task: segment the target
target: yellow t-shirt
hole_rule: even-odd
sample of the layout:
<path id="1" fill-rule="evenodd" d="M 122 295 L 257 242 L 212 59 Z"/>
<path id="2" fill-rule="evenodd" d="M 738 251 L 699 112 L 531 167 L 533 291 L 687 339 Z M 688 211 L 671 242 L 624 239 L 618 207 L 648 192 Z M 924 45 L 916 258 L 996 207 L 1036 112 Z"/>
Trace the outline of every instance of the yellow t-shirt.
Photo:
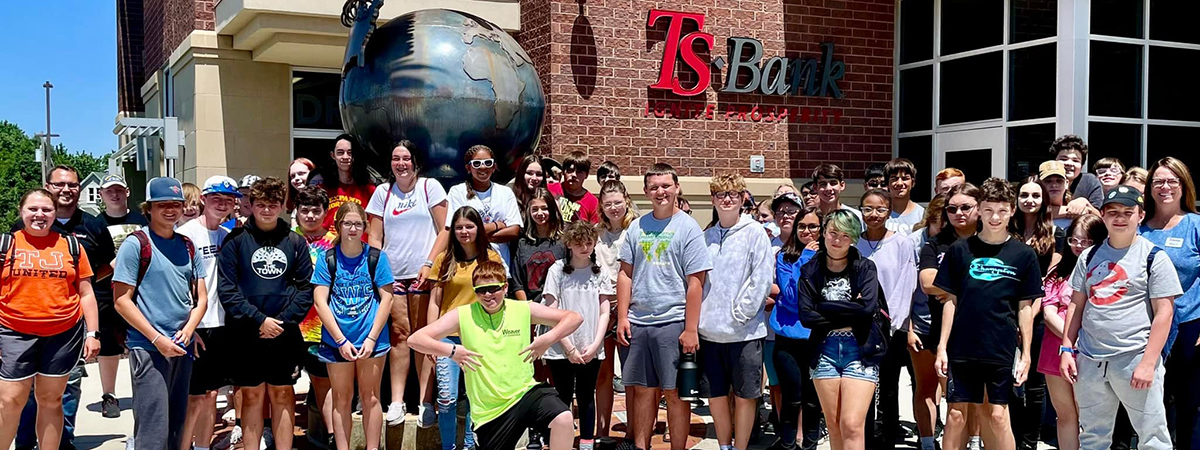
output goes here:
<path id="1" fill-rule="evenodd" d="M 478 257 L 474 261 L 458 262 L 451 268 L 453 272 L 451 278 L 440 283 L 442 294 L 440 305 L 439 317 L 460 306 L 468 305 L 478 301 L 473 286 L 472 275 L 477 265 Z M 430 275 L 430 280 L 440 280 L 444 274 L 439 270 L 444 259 L 449 256 L 449 250 L 438 255 L 435 259 Z M 487 253 L 488 258 L 494 262 L 503 263 L 497 251 L 488 248 Z"/>

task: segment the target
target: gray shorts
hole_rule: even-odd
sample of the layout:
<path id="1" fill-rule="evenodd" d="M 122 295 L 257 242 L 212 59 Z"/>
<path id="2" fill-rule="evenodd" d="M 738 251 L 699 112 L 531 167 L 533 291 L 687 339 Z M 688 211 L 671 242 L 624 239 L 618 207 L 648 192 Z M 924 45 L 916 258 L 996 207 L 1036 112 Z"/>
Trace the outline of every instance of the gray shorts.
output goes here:
<path id="1" fill-rule="evenodd" d="M 726 343 L 719 343 L 701 340 L 699 351 L 701 371 L 700 389 L 703 395 L 708 398 L 726 397 L 731 392 L 738 397 L 745 399 L 758 399 L 762 394 L 763 360 L 763 338 L 750 341 Z"/>
<path id="2" fill-rule="evenodd" d="M 68 330 L 52 336 L 39 336 L 21 333 L 0 325 L 0 380 L 9 381 L 20 381 L 39 375 L 51 377 L 66 377 L 80 361 L 82 355 L 84 339 L 84 322 L 82 318 L 78 323 Z"/>
<path id="3" fill-rule="evenodd" d="M 630 347 L 619 346 L 623 384 L 628 385 L 672 390 L 676 389 L 677 365 L 681 351 L 679 338 L 684 330 L 684 321 L 659 325 L 631 325 Z"/>

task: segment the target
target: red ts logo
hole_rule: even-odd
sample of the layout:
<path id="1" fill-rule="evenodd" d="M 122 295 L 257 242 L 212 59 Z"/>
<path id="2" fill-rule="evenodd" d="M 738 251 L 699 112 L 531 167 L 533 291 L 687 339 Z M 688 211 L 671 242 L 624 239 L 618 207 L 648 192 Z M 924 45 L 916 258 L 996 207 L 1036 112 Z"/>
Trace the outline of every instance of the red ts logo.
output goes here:
<path id="1" fill-rule="evenodd" d="M 709 87 L 711 76 L 711 67 L 695 53 L 692 47 L 694 41 L 700 39 L 707 43 L 710 50 L 716 45 L 714 35 L 701 31 L 705 18 L 704 14 L 661 10 L 650 10 L 647 26 L 652 28 L 659 19 L 665 17 L 669 18 L 669 24 L 658 82 L 648 87 L 652 89 L 670 90 L 677 95 L 692 96 L 703 93 Z M 691 88 L 684 88 L 675 73 L 677 54 L 686 65 L 698 74 L 698 82 Z M 698 30 L 681 37 L 684 20 L 691 20 L 696 22 Z"/>

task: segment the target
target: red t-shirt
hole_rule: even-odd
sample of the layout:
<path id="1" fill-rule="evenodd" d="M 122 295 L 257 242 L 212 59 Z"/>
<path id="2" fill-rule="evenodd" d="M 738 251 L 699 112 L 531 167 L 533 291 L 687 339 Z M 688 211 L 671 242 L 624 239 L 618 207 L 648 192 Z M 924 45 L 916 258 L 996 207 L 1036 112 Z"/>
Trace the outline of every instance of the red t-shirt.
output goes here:
<path id="1" fill-rule="evenodd" d="M 329 209 L 322 225 L 330 232 L 337 233 L 334 223 L 337 209 L 341 207 L 344 203 L 350 202 L 357 203 L 365 209 L 376 187 L 375 185 L 339 185 L 336 189 L 332 189 L 327 186 L 325 188 L 329 198 Z M 363 237 L 363 241 L 366 242 L 367 236 L 366 230 L 364 230 Z M 366 216 L 363 220 L 368 220 Z"/>
<path id="2" fill-rule="evenodd" d="M 599 212 L 599 201 L 593 194 L 585 190 L 583 196 L 578 198 L 570 198 L 570 195 L 565 194 L 561 183 L 549 184 L 548 189 L 556 198 L 562 217 L 565 222 L 571 222 L 580 219 L 593 223 L 599 223 L 601 219 Z"/>
<path id="3" fill-rule="evenodd" d="M 17 332 L 39 336 L 52 336 L 69 330 L 78 323 L 82 315 L 77 280 L 92 278 L 93 273 L 87 256 L 81 245 L 77 266 L 73 266 L 67 240 L 55 231 L 44 237 L 36 237 L 22 230 L 13 234 L 13 248 L 0 272 L 0 325 Z"/>

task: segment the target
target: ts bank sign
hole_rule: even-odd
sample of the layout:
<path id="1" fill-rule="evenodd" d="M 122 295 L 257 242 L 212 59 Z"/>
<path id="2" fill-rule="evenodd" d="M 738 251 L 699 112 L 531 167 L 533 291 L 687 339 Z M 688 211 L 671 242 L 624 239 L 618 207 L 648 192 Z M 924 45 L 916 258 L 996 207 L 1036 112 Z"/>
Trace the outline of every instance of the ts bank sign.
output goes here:
<path id="1" fill-rule="evenodd" d="M 817 96 L 839 99 L 844 95 L 837 82 L 845 76 L 845 63 L 833 59 L 834 45 L 830 43 L 821 44 L 822 54 L 819 60 L 814 58 L 790 58 L 775 56 L 763 60 L 763 45 L 759 40 L 746 37 L 728 37 L 728 71 L 725 77 L 725 85 L 718 91 L 724 93 L 759 93 L 768 95 Z M 725 58 L 717 57 L 708 64 L 697 54 L 693 46 L 696 41 L 703 41 L 711 51 L 715 45 L 714 35 L 703 31 L 705 19 L 704 14 L 650 9 L 647 26 L 652 28 L 662 19 L 669 21 L 658 81 L 648 87 L 657 90 L 668 90 L 679 96 L 699 96 L 709 87 L 713 68 L 720 71 L 726 66 Z M 698 75 L 698 82 L 692 87 L 684 87 L 676 73 L 676 65 L 679 60 Z M 697 30 L 681 36 L 685 21 L 695 22 Z M 742 73 L 748 75 L 743 85 L 737 84 Z"/>

